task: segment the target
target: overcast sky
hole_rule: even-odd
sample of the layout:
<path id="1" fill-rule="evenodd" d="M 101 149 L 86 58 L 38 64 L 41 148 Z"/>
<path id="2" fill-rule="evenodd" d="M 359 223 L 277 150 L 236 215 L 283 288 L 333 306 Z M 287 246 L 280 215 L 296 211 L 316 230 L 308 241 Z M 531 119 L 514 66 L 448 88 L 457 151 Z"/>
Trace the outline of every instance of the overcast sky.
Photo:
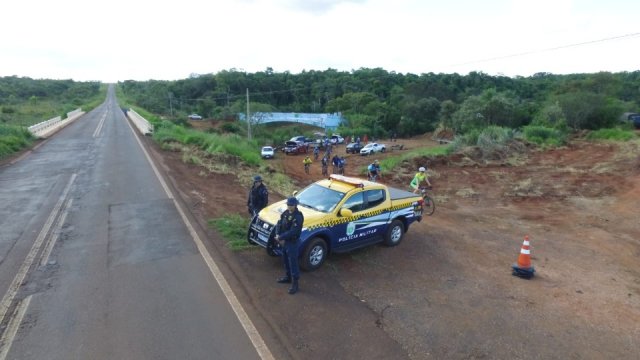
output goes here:
<path id="1" fill-rule="evenodd" d="M 111 82 L 127 80 L 171 80 L 187 78 L 192 74 L 204 74 L 233 69 L 251 72 L 263 71 L 270 66 L 275 72 L 334 69 L 348 71 L 362 68 L 381 68 L 399 73 L 464 73 L 480 71 L 493 75 L 528 76 L 541 71 L 559 74 L 606 71 L 614 72 L 640 70 L 640 1 L 634 0 L 367 0 L 158 0 L 154 1 L 126 0 L 95 1 L 89 0 L 5 0 L 0 6 L 0 76 L 24 76 L 34 78 L 88 80 Z"/>

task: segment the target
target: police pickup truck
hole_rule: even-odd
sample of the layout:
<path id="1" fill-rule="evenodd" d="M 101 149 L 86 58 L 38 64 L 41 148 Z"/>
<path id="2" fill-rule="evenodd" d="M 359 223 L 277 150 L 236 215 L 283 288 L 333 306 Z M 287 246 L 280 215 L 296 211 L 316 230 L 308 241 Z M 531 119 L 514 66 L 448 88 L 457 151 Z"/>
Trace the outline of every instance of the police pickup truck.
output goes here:
<path id="1" fill-rule="evenodd" d="M 423 203 L 422 197 L 407 191 L 391 188 L 384 185 L 357 178 L 343 176 L 334 174 L 328 178 L 315 182 L 296 194 L 299 203 L 297 208 L 304 214 L 304 222 L 300 240 L 299 252 L 301 268 L 307 271 L 313 271 L 321 266 L 330 252 L 340 253 L 381 242 L 388 246 L 398 245 L 411 224 L 422 219 Z M 283 252 L 275 240 L 277 223 L 281 215 L 286 209 L 286 201 L 282 200 L 267 207 L 252 219 L 248 231 L 248 243 L 264 247 L 268 254 L 274 256 L 281 256 Z"/>

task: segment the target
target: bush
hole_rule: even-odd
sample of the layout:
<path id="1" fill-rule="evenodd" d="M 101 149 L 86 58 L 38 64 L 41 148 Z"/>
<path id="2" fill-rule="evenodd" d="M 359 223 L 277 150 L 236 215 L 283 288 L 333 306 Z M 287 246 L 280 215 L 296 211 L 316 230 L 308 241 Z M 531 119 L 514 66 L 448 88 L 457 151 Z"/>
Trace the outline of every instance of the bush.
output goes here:
<path id="1" fill-rule="evenodd" d="M 542 126 L 532 125 L 523 127 L 523 132 L 525 140 L 539 145 L 548 146 L 559 146 L 565 144 L 567 136 L 565 132 L 558 129 Z"/>

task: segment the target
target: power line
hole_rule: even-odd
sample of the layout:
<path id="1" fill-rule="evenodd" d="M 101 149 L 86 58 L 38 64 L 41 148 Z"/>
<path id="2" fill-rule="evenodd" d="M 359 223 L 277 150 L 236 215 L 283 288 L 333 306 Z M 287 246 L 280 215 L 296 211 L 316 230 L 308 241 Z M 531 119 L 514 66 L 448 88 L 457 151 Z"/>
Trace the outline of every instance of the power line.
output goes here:
<path id="1" fill-rule="evenodd" d="M 451 67 L 481 63 L 510 58 L 534 54 L 553 51 L 574 47 L 615 40 L 634 37 L 639 36 L 640 32 L 635 32 L 637 33 L 632 33 L 623 35 L 594 40 L 584 42 L 565 45 L 544 49 L 539 50 L 535 50 L 519 53 L 501 56 L 478 60 L 462 63 L 451 65 Z"/>

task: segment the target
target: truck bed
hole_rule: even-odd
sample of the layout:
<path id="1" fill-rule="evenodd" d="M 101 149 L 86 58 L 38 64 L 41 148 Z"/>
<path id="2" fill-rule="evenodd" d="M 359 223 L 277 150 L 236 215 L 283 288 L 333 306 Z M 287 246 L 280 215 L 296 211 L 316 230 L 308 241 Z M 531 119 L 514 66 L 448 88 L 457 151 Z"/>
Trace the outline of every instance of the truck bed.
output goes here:
<path id="1" fill-rule="evenodd" d="M 407 198 L 420 196 L 420 195 L 412 193 L 412 192 L 395 188 L 389 187 L 388 188 L 391 200 L 399 200 Z"/>

